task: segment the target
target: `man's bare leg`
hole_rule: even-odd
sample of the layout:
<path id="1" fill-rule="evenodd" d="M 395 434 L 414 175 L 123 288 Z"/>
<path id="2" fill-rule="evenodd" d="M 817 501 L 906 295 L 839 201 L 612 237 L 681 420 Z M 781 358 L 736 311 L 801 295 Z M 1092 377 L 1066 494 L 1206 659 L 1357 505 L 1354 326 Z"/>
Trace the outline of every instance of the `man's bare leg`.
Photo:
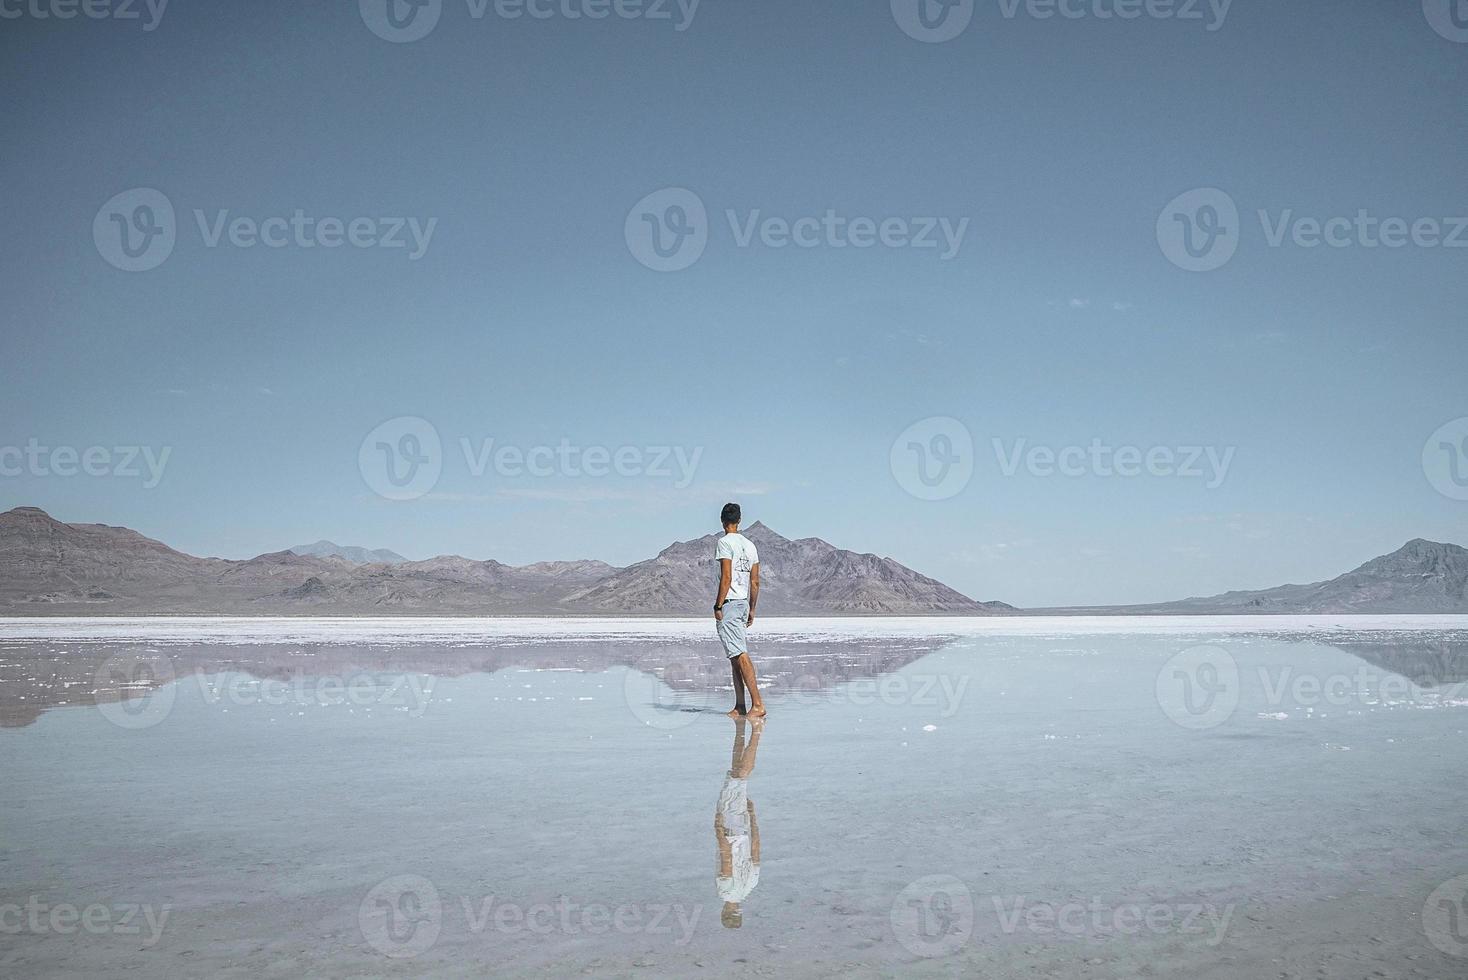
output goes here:
<path id="1" fill-rule="evenodd" d="M 751 704 L 748 711 L 749 717 L 762 717 L 766 716 L 766 710 L 758 688 L 754 666 L 747 652 L 739 656 L 736 660 L 744 684 L 748 689 L 751 699 Z"/>
<path id="2" fill-rule="evenodd" d="M 727 713 L 732 718 L 742 718 L 746 715 L 745 696 L 745 686 L 737 658 L 730 660 L 735 700 L 734 709 Z"/>

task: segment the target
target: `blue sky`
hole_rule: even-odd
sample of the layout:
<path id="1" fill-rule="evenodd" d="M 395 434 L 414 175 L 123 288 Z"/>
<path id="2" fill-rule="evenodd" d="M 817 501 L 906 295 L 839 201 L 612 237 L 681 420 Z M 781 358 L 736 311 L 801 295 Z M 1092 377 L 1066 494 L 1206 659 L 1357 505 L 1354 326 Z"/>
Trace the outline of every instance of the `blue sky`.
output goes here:
<path id="1" fill-rule="evenodd" d="M 975 596 L 1029 605 L 1155 600 L 1328 577 L 1417 536 L 1468 543 L 1468 503 L 1440 490 L 1423 448 L 1438 427 L 1468 415 L 1468 247 L 1447 246 L 1455 216 L 1468 215 L 1468 50 L 1413 3 L 1233 2 L 1223 18 L 1100 18 L 1112 0 L 1048 19 L 998 1 L 976 3 L 968 29 L 941 44 L 910 38 L 887 2 L 702 1 L 692 16 L 569 18 L 583 0 L 515 19 L 447 0 L 428 35 L 402 44 L 377 36 L 355 4 L 178 2 L 156 21 L 39 17 L 51 0 L 32 0 L 0 25 L 6 235 L 0 238 L 6 297 L 0 361 L 0 447 L 103 448 L 88 476 L 45 452 L 0 457 L 0 505 L 38 504 L 64 520 L 128 525 L 192 553 L 242 557 L 322 537 L 424 557 L 445 552 L 512 562 L 589 556 L 623 564 L 712 529 L 725 498 L 782 532 L 891 556 Z M 382 422 L 423 418 L 440 440 L 434 482 L 411 500 L 387 500 L 370 468 Z M 1180 268 L 1169 204 L 1215 187 L 1238 209 L 1228 261 L 1201 273 Z M 1070 476 L 1013 453 L 1093 446 L 1228 456 L 1222 479 L 1154 471 L 1123 477 L 1088 456 Z M 634 232 L 646 212 L 668 227 L 666 188 L 692 192 L 707 245 L 685 269 L 654 272 Z M 146 271 L 126 271 L 108 230 L 137 216 L 138 187 L 159 191 L 174 212 L 173 250 Z M 952 432 L 954 418 L 974 448 L 933 500 L 903 467 Z M 542 451 L 625 451 L 626 474 L 592 475 Z M 1422 231 L 1400 247 L 1371 246 L 1361 215 Z M 941 222 L 964 230 L 958 249 L 900 245 Z M 132 446 L 169 456 L 156 483 L 122 464 Z M 333 220 L 357 225 L 361 246 L 325 247 Z M 888 228 L 888 244 L 850 245 L 861 223 Z M 1310 221 L 1332 220 L 1341 246 L 1313 245 Z M 812 247 L 785 245 L 773 218 L 800 225 Z M 492 454 L 504 446 L 535 457 L 540 476 Z M 241 217 L 285 244 L 261 245 Z"/>

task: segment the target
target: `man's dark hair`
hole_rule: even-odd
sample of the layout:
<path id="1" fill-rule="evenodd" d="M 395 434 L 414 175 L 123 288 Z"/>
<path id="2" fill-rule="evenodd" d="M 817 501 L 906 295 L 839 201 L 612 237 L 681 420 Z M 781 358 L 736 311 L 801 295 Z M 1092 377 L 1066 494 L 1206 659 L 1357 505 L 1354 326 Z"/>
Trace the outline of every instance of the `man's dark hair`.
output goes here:
<path id="1" fill-rule="evenodd" d="M 742 519 L 742 512 L 739 504 L 730 502 L 725 504 L 721 512 L 721 525 L 739 524 Z"/>

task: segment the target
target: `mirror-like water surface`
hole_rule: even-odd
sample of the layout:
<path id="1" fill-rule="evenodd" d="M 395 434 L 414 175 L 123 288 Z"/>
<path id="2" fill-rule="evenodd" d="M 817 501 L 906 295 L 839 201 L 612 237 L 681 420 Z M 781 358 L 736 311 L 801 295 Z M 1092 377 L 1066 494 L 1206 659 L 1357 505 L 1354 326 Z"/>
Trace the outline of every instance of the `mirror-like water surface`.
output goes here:
<path id="1" fill-rule="evenodd" d="M 729 671 L 701 623 L 394 623 L 384 628 L 293 621 L 241 630 L 184 621 L 0 622 L 0 968 L 8 975 L 238 976 L 483 974 L 855 975 L 1448 977 L 1468 974 L 1468 793 L 1461 772 L 1468 741 L 1468 628 L 1459 623 L 1056 621 L 985 625 L 912 620 L 761 623 L 753 649 L 772 715 L 763 726 L 730 721 Z"/>

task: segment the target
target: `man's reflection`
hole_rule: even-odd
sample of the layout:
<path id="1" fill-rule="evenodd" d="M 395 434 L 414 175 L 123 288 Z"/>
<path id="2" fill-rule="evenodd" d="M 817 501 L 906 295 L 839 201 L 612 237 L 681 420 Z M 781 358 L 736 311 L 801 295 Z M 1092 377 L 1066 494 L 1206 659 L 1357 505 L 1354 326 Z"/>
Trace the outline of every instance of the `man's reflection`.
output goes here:
<path id="1" fill-rule="evenodd" d="M 754 768 L 763 723 L 752 724 L 741 718 L 736 720 L 731 766 L 719 796 L 714 823 L 718 848 L 717 892 L 723 904 L 720 921 L 727 928 L 739 928 L 742 923 L 741 904 L 758 884 L 760 867 L 760 838 L 753 804 L 747 796 L 748 779 Z"/>

